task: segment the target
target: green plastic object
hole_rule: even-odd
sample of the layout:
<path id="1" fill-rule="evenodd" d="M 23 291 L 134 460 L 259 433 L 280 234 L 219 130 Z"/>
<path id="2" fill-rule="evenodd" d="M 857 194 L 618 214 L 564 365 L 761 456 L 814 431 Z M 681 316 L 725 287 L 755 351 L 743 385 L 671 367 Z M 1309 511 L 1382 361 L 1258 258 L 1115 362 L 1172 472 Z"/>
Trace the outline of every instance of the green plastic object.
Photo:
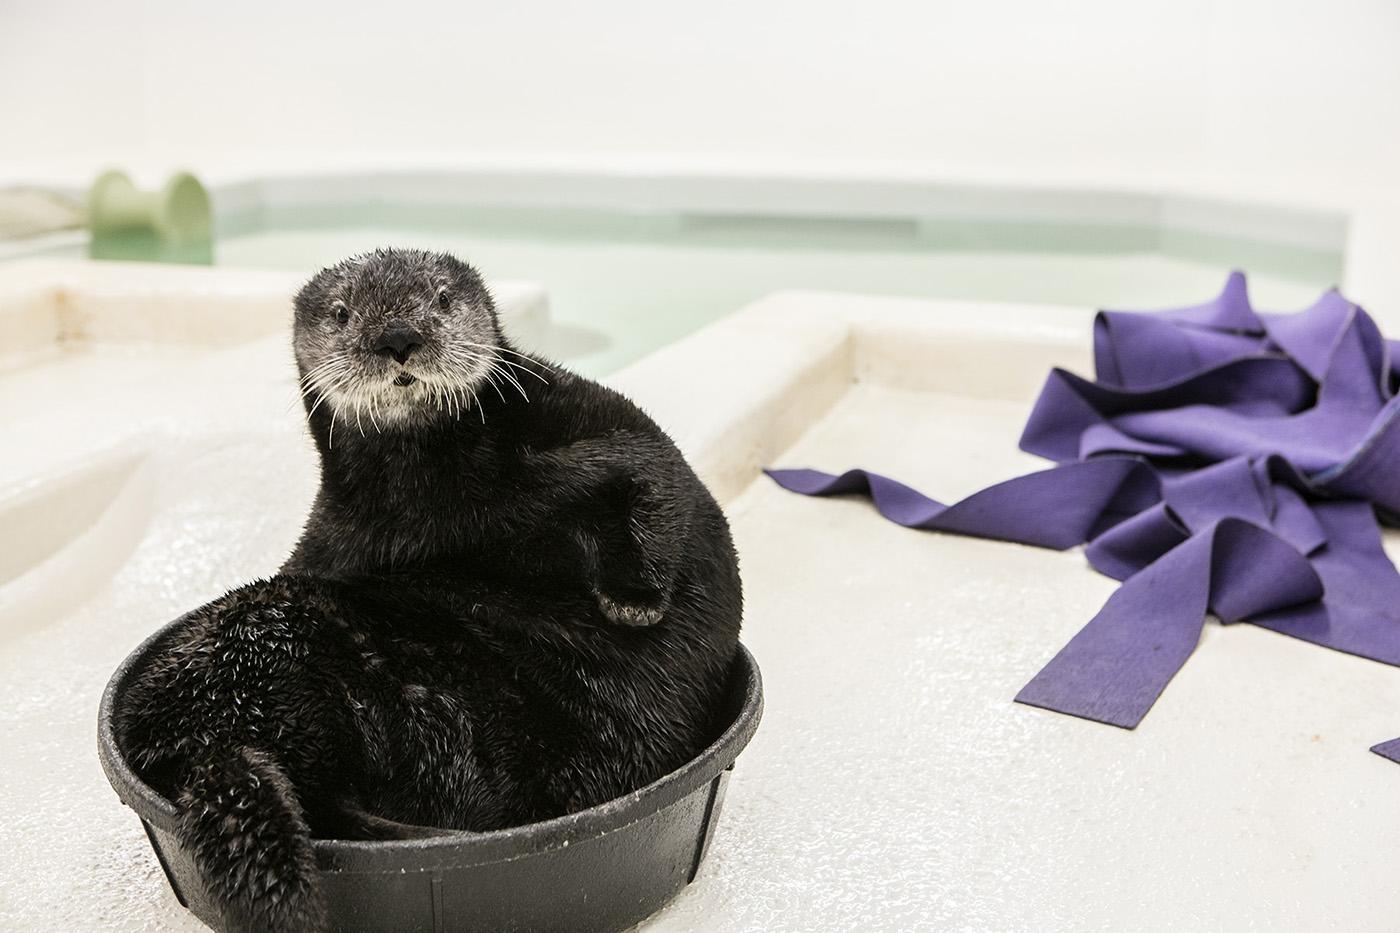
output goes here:
<path id="1" fill-rule="evenodd" d="M 100 174 L 88 191 L 88 207 L 91 232 L 89 254 L 94 259 L 136 260 L 197 264 L 213 264 L 213 222 L 211 201 L 205 186 L 189 172 L 174 173 L 161 189 L 152 191 L 141 190 L 123 171 L 110 170 Z"/>

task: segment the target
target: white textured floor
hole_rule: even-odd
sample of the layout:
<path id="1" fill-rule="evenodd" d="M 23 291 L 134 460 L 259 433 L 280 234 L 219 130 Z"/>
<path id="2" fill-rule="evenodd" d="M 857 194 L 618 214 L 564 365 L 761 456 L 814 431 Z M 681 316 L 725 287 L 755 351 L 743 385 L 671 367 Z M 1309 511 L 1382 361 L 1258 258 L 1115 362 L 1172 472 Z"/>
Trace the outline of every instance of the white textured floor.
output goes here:
<path id="1" fill-rule="evenodd" d="M 747 584 L 745 639 L 763 668 L 767 701 L 763 726 L 737 767 L 707 868 L 655 926 L 662 930 L 901 930 L 1394 929 L 1394 837 L 1400 822 L 1400 768 L 1367 752 L 1368 745 L 1400 731 L 1400 671 L 1242 625 L 1209 624 L 1201 646 L 1141 726 L 1133 733 L 1011 703 L 1011 697 L 1098 608 L 1116 584 L 1088 569 L 1082 555 L 907 530 L 884 521 L 863 501 L 804 499 L 760 480 L 730 506 Z M 858 464 L 885 471 L 950 499 L 1044 463 L 1014 450 L 1027 405 L 867 387 L 851 392 L 779 462 L 838 470 Z"/>
<path id="2" fill-rule="evenodd" d="M 1135 733 L 1011 704 L 1013 694 L 1095 611 L 1114 585 L 1086 568 L 1082 555 L 909 531 L 883 521 L 863 502 L 801 498 L 751 478 L 749 462 L 881 469 L 949 500 L 1040 464 L 1014 448 L 1045 354 L 1063 352 L 1050 311 L 1026 309 L 1028 328 L 1006 307 L 983 332 L 977 310 L 794 294 L 724 322 L 621 377 L 622 384 L 662 417 L 724 491 L 742 558 L 747 597 L 745 637 L 765 673 L 766 718 L 731 781 L 719 832 L 697 882 L 645 927 L 658 930 L 1123 929 L 1393 929 L 1391 849 L 1400 820 L 1400 769 L 1366 752 L 1368 744 L 1400 733 L 1400 672 L 1246 626 L 1209 625 L 1202 646 Z M 0 629 L 0 802 L 7 829 L 0 856 L 0 930 L 199 930 L 170 894 L 134 816 L 117 802 L 95 760 L 95 709 L 109 672 L 144 635 L 182 611 L 277 566 L 295 538 L 315 483 L 314 461 L 294 404 L 294 376 L 278 337 L 186 361 L 152 358 L 156 375 L 114 357 L 78 364 L 98 378 L 87 414 L 116 419 L 125 405 L 142 411 L 140 432 L 119 431 L 135 458 L 119 519 L 92 528 L 121 552 L 107 576 L 66 549 L 52 557 L 79 597 L 59 614 Z M 0 395 L 17 451 L 42 443 L 41 385 Z M 853 371 L 868 376 L 804 431 L 813 399 L 840 392 Z M 729 396 L 706 383 L 719 348 L 730 348 Z M 975 398 L 940 394 L 956 370 Z M 998 375 L 988 351 L 1024 364 Z M 864 322 L 852 337 L 838 320 L 848 312 Z M 66 400 L 65 418 L 83 417 L 82 399 Z"/>
<path id="3" fill-rule="evenodd" d="M 93 392 L 94 445 L 107 429 L 121 450 L 133 450 L 141 461 L 122 496 L 138 500 L 128 520 L 137 530 L 94 528 L 115 544 L 134 539 L 134 547 L 119 556 L 111 579 L 91 579 L 92 564 L 58 553 L 41 571 L 55 572 L 83 593 L 82 606 L 36 622 L 27 611 L 17 631 L 10 614 L 0 634 L 0 762 L 0 813 L 5 814 L 6 844 L 0 847 L 0 931 L 198 930 L 204 927 L 176 903 L 132 813 L 119 804 L 96 763 L 96 707 L 109 673 L 143 636 L 185 610 L 243 581 L 274 571 L 295 538 L 315 487 L 314 456 L 309 439 L 303 439 L 285 338 L 278 337 L 182 363 L 171 354 L 141 354 L 161 376 L 140 380 L 129 365 L 133 355 L 115 352 L 67 362 L 98 376 L 107 371 L 127 375 L 104 395 Z M 63 423 L 80 417 L 78 399 L 64 399 L 68 404 L 51 412 L 60 422 L 46 425 L 26 420 L 6 427 L 18 454 L 57 437 Z M 125 403 L 144 412 L 103 429 Z M 0 399 L 6 413 L 14 412 L 16 379 Z M 181 389 L 162 404 L 156 393 L 160 384 Z M 206 421 L 195 414 L 202 410 L 215 412 Z"/>

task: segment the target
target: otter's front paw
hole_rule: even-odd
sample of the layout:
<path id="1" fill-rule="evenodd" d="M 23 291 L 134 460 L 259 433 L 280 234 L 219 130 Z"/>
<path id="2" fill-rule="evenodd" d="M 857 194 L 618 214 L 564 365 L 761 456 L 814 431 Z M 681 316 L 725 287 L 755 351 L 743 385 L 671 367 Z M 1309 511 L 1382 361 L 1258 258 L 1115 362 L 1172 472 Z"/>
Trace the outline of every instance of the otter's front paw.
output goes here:
<path id="1" fill-rule="evenodd" d="M 606 618 L 613 623 L 630 626 L 647 626 L 656 624 L 663 618 L 666 608 L 665 599 L 645 600 L 635 598 L 625 599 L 615 599 L 600 591 L 596 595 L 599 607 Z"/>

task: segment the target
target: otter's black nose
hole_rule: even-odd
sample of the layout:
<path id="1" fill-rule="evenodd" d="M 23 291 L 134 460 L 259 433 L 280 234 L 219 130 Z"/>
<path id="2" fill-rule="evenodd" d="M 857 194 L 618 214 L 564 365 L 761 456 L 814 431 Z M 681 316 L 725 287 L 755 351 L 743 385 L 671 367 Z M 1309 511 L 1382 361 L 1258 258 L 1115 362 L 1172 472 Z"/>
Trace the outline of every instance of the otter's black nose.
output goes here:
<path id="1" fill-rule="evenodd" d="M 406 324 L 395 322 L 386 326 L 373 345 L 373 351 L 380 355 L 391 356 L 400 363 L 405 363 L 411 354 L 422 345 L 423 339 L 418 331 Z"/>

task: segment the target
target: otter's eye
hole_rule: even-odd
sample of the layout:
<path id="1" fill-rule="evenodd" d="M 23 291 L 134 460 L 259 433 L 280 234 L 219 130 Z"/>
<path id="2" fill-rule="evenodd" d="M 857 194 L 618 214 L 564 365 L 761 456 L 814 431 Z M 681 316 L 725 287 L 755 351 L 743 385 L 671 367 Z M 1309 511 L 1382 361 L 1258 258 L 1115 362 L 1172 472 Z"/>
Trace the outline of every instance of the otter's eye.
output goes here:
<path id="1" fill-rule="evenodd" d="M 336 319 L 338 323 L 343 325 L 349 322 L 350 313 L 346 305 L 342 303 L 338 303 L 334 306 Z"/>
<path id="2" fill-rule="evenodd" d="M 438 291 L 437 302 L 440 309 L 445 310 L 449 309 L 451 305 L 451 297 L 449 292 L 445 288 Z"/>

